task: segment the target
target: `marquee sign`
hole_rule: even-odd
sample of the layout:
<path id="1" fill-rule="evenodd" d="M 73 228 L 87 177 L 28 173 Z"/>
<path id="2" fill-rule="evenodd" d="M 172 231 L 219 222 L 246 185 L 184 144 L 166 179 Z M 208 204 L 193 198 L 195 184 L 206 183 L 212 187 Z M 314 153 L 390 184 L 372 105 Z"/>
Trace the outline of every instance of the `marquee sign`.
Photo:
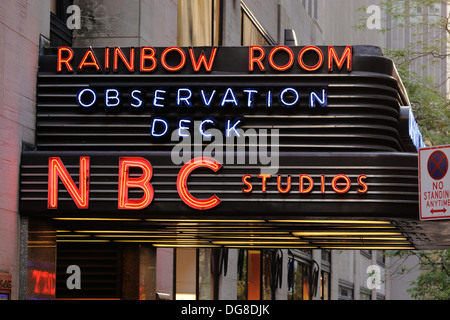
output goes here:
<path id="1" fill-rule="evenodd" d="M 118 190 L 118 209 L 138 210 L 143 209 L 150 205 L 154 196 L 154 189 L 150 181 L 153 173 L 153 168 L 149 161 L 141 157 L 119 157 Z M 48 209 L 58 209 L 58 198 L 59 178 L 78 208 L 79 209 L 89 209 L 90 157 L 80 157 L 79 180 L 79 186 L 76 185 L 59 157 L 49 157 L 48 174 Z M 207 199 L 198 199 L 191 194 L 188 189 L 188 178 L 193 171 L 198 168 L 207 168 L 216 173 L 223 165 L 213 158 L 201 157 L 193 159 L 183 166 L 178 173 L 176 185 L 179 196 L 183 202 L 194 209 L 203 210 L 215 208 L 221 202 L 220 198 L 214 195 Z M 250 180 L 257 177 L 257 184 L 261 184 L 261 193 L 267 193 L 268 181 L 273 176 L 269 174 L 259 174 L 254 177 L 249 173 L 242 176 L 242 181 L 245 186 L 242 190 L 243 193 L 252 193 L 255 184 Z M 336 193 L 341 194 L 348 193 L 353 184 L 347 175 L 339 174 L 331 178 L 331 189 Z M 299 174 L 297 184 L 299 194 L 308 194 L 314 189 L 314 179 L 308 174 Z M 275 178 L 278 192 L 283 193 L 291 193 L 292 181 L 291 175 L 287 175 L 286 180 L 282 186 L 282 175 L 278 174 Z M 359 186 L 356 192 L 362 194 L 369 190 L 365 180 L 367 176 L 361 175 L 356 178 Z M 132 187 L 139 189 L 143 194 L 140 199 L 129 199 L 129 191 Z M 326 175 L 320 175 L 320 192 L 325 195 L 326 189 Z M 137 177 L 131 177 L 130 172 L 134 168 L 139 168 L 143 173 Z"/>
<path id="2" fill-rule="evenodd" d="M 209 72 L 214 71 L 215 61 L 225 57 L 217 52 L 228 49 L 215 47 L 209 48 L 209 56 L 202 50 L 196 57 L 195 48 L 189 48 L 172 47 L 164 48 L 143 47 L 138 48 L 130 47 L 127 54 L 119 47 L 99 49 L 88 48 L 75 50 L 68 47 L 58 47 L 56 68 L 58 72 L 80 73 L 88 69 L 94 70 L 98 72 L 118 72 L 120 68 L 119 63 L 124 68 L 120 69 L 132 73 L 136 71 L 141 73 L 166 72 L 178 72 L 191 67 L 193 72 L 198 72 L 202 70 Z M 249 72 L 258 71 L 264 72 L 271 69 L 282 72 L 295 68 L 297 73 L 300 70 L 311 72 L 322 68 L 325 62 L 328 72 L 337 67 L 340 71 L 345 65 L 347 71 L 351 71 L 352 59 L 352 46 L 346 46 L 340 56 L 334 46 L 323 47 L 307 46 L 300 48 L 292 48 L 285 46 L 279 46 L 268 48 L 257 46 L 248 46 L 247 64 Z M 238 62 L 242 57 L 236 57 Z"/>
<path id="3" fill-rule="evenodd" d="M 85 152 L 80 156 L 76 153 L 31 151 L 24 152 L 22 158 L 21 205 L 24 212 L 36 215 L 60 215 L 103 216 L 153 218 L 185 217 L 250 216 L 256 214 L 260 217 L 274 216 L 278 218 L 308 215 L 322 216 L 331 214 L 340 216 L 363 215 L 367 217 L 403 216 L 417 209 L 417 169 L 416 158 L 409 154 L 399 157 L 389 154 L 365 154 L 359 159 L 345 153 L 334 153 L 332 163 L 329 155 L 309 153 L 295 154 L 281 153 L 278 173 L 273 175 L 261 174 L 260 165 L 228 165 L 211 158 L 195 158 L 183 165 L 170 165 L 170 152 Z"/>
<path id="4" fill-rule="evenodd" d="M 282 112 L 296 113 L 296 108 L 316 108 L 327 107 L 327 86 L 309 84 L 305 85 L 269 86 L 247 84 L 243 87 L 232 83 L 225 85 L 195 85 L 189 80 L 179 86 L 163 86 L 157 82 L 151 85 L 143 83 L 119 89 L 116 84 L 80 88 L 76 95 L 77 105 L 87 110 L 79 112 L 99 112 L 112 113 L 125 108 L 135 109 L 129 112 L 140 112 L 146 108 L 152 109 L 155 114 L 149 122 L 148 134 L 153 138 L 159 138 L 168 135 L 174 130 L 178 130 L 178 136 L 185 137 L 192 134 L 192 130 L 198 130 L 205 137 L 210 137 L 207 128 L 218 128 L 222 130 L 225 137 L 240 136 L 238 129 L 244 124 L 241 113 L 249 113 L 255 108 L 264 109 L 271 113 L 278 108 L 283 108 Z M 57 52 L 56 71 L 62 74 L 81 74 L 90 73 L 114 75 L 118 73 L 125 74 L 153 75 L 170 74 L 212 74 L 225 65 L 230 66 L 230 56 L 221 52 L 230 50 L 214 47 L 208 49 L 209 53 L 191 48 L 183 49 L 178 47 L 158 48 L 148 47 L 123 49 L 119 47 L 99 49 L 74 49 L 67 47 L 60 47 Z M 233 55 L 236 59 L 234 68 L 250 74 L 257 73 L 283 72 L 309 73 L 324 69 L 330 72 L 337 70 L 352 71 L 352 47 L 348 46 L 344 48 L 307 46 L 293 49 L 286 46 L 277 46 L 269 49 L 259 46 L 250 46 L 248 50 L 246 63 L 241 62 L 244 58 L 243 54 Z M 208 115 L 212 111 L 221 115 L 239 113 L 236 117 L 231 115 L 221 120 L 211 116 L 204 116 L 195 120 L 189 114 L 196 109 L 203 109 L 199 112 Z M 176 108 L 177 119 L 158 115 L 168 113 Z M 193 128 L 195 121 L 199 122 L 198 128 Z"/>
<path id="5" fill-rule="evenodd" d="M 392 62 L 380 55 L 378 49 L 371 47 L 334 46 L 272 47 L 238 47 L 184 48 L 177 47 L 85 48 L 60 47 L 39 58 L 36 149 L 22 153 L 21 190 L 21 213 L 39 215 L 81 214 L 85 216 L 138 215 L 144 217 L 173 217 L 211 214 L 224 217 L 248 215 L 270 216 L 327 215 L 378 217 L 383 216 L 403 216 L 417 210 L 416 156 L 404 152 L 415 151 L 415 144 L 404 132 L 410 131 L 410 121 L 401 121 L 402 106 L 407 103 Z"/>

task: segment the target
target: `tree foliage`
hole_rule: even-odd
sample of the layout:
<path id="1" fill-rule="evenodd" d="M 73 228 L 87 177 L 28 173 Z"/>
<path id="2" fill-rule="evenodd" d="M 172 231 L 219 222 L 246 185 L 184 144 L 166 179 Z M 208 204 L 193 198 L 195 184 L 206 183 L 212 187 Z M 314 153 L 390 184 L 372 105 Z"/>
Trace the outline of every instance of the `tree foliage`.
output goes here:
<path id="1" fill-rule="evenodd" d="M 382 19 L 383 23 L 380 32 L 385 33 L 399 28 L 408 30 L 408 37 L 405 42 L 401 42 L 401 46 L 393 44 L 393 48 L 385 48 L 390 51 L 390 55 L 400 67 L 407 67 L 416 60 L 423 57 L 427 57 L 430 63 L 436 63 L 449 56 L 450 15 L 449 17 L 443 6 L 446 2 L 439 0 L 379 0 L 378 5 L 383 13 Z M 358 9 L 363 14 L 360 20 L 360 24 L 354 27 L 360 30 L 366 30 L 366 18 L 367 7 L 363 6 Z"/>
<path id="2" fill-rule="evenodd" d="M 443 145 L 450 144 L 450 103 L 447 97 L 442 94 L 440 88 L 447 85 L 448 75 L 444 76 L 444 80 L 421 76 L 420 71 L 434 64 L 443 62 L 450 58 L 450 16 L 447 16 L 447 11 L 442 8 L 443 1 L 437 0 L 379 0 L 379 4 L 382 14 L 383 23 L 379 32 L 385 33 L 394 29 L 408 29 L 408 37 L 405 48 L 393 43 L 393 48 L 383 48 L 384 54 L 394 61 L 409 97 L 410 102 L 425 141 L 429 145 Z M 362 7 L 358 10 L 363 13 L 360 24 L 354 27 L 360 30 L 367 30 L 366 22 L 367 18 L 367 7 Z M 418 66 L 418 61 L 426 61 L 426 63 Z"/>
<path id="3" fill-rule="evenodd" d="M 379 4 L 381 9 L 384 13 L 384 25 L 379 31 L 386 34 L 394 24 L 396 28 L 408 28 L 409 34 L 408 45 L 403 48 L 384 48 L 385 55 L 392 59 L 396 65 L 410 101 L 414 113 L 422 134 L 427 145 L 450 145 L 450 103 L 447 97 L 440 92 L 439 88 L 450 80 L 446 74 L 444 83 L 439 83 L 438 79 L 421 77 L 416 62 L 425 57 L 428 64 L 439 63 L 449 58 L 450 38 L 450 17 L 442 8 L 443 1 L 437 0 L 381 0 Z M 413 298 L 424 300 L 450 300 L 450 250 L 420 250 L 408 251 L 399 250 L 386 252 L 388 255 L 403 258 L 413 255 L 419 257 L 421 273 L 411 285 L 408 291 Z M 360 30 L 366 30 L 366 15 L 361 20 L 361 24 L 355 27 Z M 402 274 L 411 271 L 404 266 L 397 271 Z M 366 13 L 366 7 L 360 7 L 360 12 Z M 427 68 L 427 65 L 423 65 L 419 68 Z M 386 23 L 389 19 L 389 27 Z"/>
<path id="4" fill-rule="evenodd" d="M 410 288 L 407 290 L 414 299 L 423 300 L 450 300 L 450 250 L 418 250 L 414 251 L 396 250 L 387 251 L 386 255 L 393 257 L 405 258 L 409 256 L 414 255 L 418 257 L 420 264 L 420 268 L 421 272 L 417 279 L 412 282 Z M 411 270 L 403 266 L 397 269 L 396 273 L 401 275 L 410 272 Z"/>

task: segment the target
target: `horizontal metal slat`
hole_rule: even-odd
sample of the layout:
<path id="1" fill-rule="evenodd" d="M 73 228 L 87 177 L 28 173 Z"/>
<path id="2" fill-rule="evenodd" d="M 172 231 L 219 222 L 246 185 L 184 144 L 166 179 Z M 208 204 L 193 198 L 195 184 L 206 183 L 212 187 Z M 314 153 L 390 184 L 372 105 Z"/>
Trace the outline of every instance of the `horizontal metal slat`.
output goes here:
<path id="1" fill-rule="evenodd" d="M 319 149 L 332 151 L 339 150 L 398 151 L 404 149 L 397 130 L 398 124 L 398 109 L 401 104 L 396 81 L 391 76 L 354 74 L 344 77 L 340 75 L 322 75 L 314 77 L 302 75 L 283 77 L 275 75 L 266 76 L 242 75 L 237 76 L 213 74 L 207 80 L 193 76 L 155 76 L 142 81 L 143 77 L 135 75 L 130 76 L 110 75 L 106 76 L 76 75 L 72 78 L 62 77 L 67 84 L 61 85 L 59 76 L 41 75 L 38 88 L 37 139 L 37 146 L 44 150 L 57 149 L 61 150 L 66 149 L 100 148 L 108 150 L 159 148 L 168 148 L 175 145 L 154 140 L 150 144 L 150 121 L 143 123 L 138 121 L 150 120 L 153 115 L 151 110 L 147 110 L 143 113 L 131 113 L 125 109 L 117 114 L 106 114 L 100 109 L 92 114 L 85 114 L 74 102 L 77 91 L 84 86 L 101 89 L 111 84 L 119 88 L 132 88 L 139 83 L 143 89 L 158 86 L 174 88 L 184 86 L 187 80 L 194 90 L 202 86 L 209 87 L 236 87 L 237 91 L 250 85 L 259 88 L 267 88 L 267 83 L 273 80 L 274 90 L 294 83 L 299 88 L 311 86 L 324 86 L 328 88 L 328 96 L 329 106 L 324 114 L 308 114 L 302 109 L 286 115 L 287 110 L 277 110 L 275 114 L 266 111 L 242 107 L 238 108 L 245 120 L 241 129 L 280 129 L 280 147 L 307 150 Z M 236 114 L 237 110 L 230 108 L 215 108 L 216 116 L 221 123 L 222 116 Z M 183 109 L 169 108 L 167 115 L 170 120 L 183 115 Z M 322 134 L 307 136 L 300 131 L 312 129 L 323 130 Z M 365 130 L 379 130 L 376 135 L 364 134 Z M 211 112 L 214 108 L 195 108 Z M 102 128 L 121 132 L 103 132 Z M 323 143 L 319 139 L 328 139 L 330 143 Z M 355 143 L 354 140 L 366 141 L 369 143 Z M 307 144 L 298 140 L 308 138 Z M 379 125 L 384 125 L 384 132 Z M 360 127 L 364 132 L 357 132 Z M 129 139 L 136 140 L 131 144 Z M 137 133 L 136 129 L 144 130 Z"/>

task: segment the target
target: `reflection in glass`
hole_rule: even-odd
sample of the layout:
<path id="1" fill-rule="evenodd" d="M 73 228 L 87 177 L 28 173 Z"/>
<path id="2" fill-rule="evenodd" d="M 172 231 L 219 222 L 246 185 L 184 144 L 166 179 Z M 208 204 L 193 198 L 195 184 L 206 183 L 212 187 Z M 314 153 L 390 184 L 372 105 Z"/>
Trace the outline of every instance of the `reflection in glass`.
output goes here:
<path id="1" fill-rule="evenodd" d="M 241 46 L 262 45 L 260 46 L 266 45 L 270 45 L 261 33 L 256 27 L 247 14 L 241 9 Z"/>
<path id="2" fill-rule="evenodd" d="M 220 0 L 198 0 L 194 1 L 188 0 L 178 0 L 178 14 L 177 37 L 178 46 L 215 46 L 219 45 Z"/>

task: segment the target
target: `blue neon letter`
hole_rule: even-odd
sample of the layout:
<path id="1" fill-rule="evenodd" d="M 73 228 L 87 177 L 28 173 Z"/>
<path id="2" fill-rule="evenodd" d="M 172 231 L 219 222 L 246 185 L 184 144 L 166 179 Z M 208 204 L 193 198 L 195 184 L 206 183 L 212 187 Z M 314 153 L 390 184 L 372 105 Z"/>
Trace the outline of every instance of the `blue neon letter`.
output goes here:
<path id="1" fill-rule="evenodd" d="M 230 137 L 231 130 L 232 131 L 234 131 L 236 136 L 239 137 L 240 137 L 240 135 L 238 131 L 236 130 L 236 126 L 242 121 L 238 119 L 237 118 L 233 124 L 232 125 L 230 120 L 227 120 L 226 133 L 226 137 Z"/>
<path id="2" fill-rule="evenodd" d="M 298 93 L 295 89 L 291 88 L 284 88 L 280 93 L 280 100 L 282 104 L 289 107 L 295 105 L 297 102 L 299 98 L 299 94 Z M 292 92 L 294 95 L 294 100 L 291 102 L 287 102 L 284 100 L 284 96 L 287 91 L 288 93 L 288 91 Z"/>
<path id="3" fill-rule="evenodd" d="M 322 98 L 321 98 L 314 92 L 310 92 L 309 101 L 309 107 L 311 108 L 315 108 L 315 102 L 318 101 L 322 108 L 323 107 L 327 107 L 327 98 L 326 94 L 325 89 L 322 89 Z"/>
<path id="4" fill-rule="evenodd" d="M 77 102 L 83 107 L 90 107 L 96 102 L 97 96 L 95 92 L 92 90 L 87 88 L 82 90 L 77 94 Z M 91 95 L 92 96 L 91 101 L 90 103 L 86 103 L 82 102 L 82 96 L 85 92 L 89 92 Z"/>
<path id="5" fill-rule="evenodd" d="M 143 93 L 139 90 L 133 90 L 131 93 L 131 97 L 137 101 L 137 103 L 135 103 L 131 102 L 131 106 L 138 108 L 142 106 L 143 102 L 140 98 L 141 97 L 135 95 L 140 95 Z"/>
<path id="6" fill-rule="evenodd" d="M 105 103 L 107 107 L 114 107 L 119 105 L 120 101 L 119 95 L 119 91 L 115 89 L 107 89 L 105 93 Z M 115 100 L 115 102 L 111 103 L 110 100 Z M 113 93 L 113 95 L 110 95 L 110 93 Z"/>
<path id="7" fill-rule="evenodd" d="M 159 96 L 160 92 L 161 94 L 165 94 L 167 92 L 164 90 L 155 90 L 154 94 L 153 105 L 157 107 L 164 107 L 164 104 L 158 103 L 158 100 L 163 100 L 166 98 Z"/>
<path id="8" fill-rule="evenodd" d="M 189 133 L 182 133 L 182 130 L 189 130 L 189 127 L 185 126 L 183 126 L 183 123 L 187 123 L 187 124 L 191 123 L 191 120 L 189 119 L 181 119 L 179 122 L 179 126 L 178 133 L 180 137 L 188 137 L 189 135 Z"/>
<path id="9" fill-rule="evenodd" d="M 201 122 L 199 126 L 199 130 L 202 135 L 202 136 L 207 137 L 211 137 L 212 135 L 204 131 L 203 127 L 205 123 L 209 123 L 213 124 L 215 123 L 214 120 L 213 120 L 209 118 L 206 119 L 205 119 Z"/>
<path id="10" fill-rule="evenodd" d="M 266 101 L 267 107 L 271 107 L 272 103 L 272 92 L 270 91 L 267 92 L 267 97 Z"/>
<path id="11" fill-rule="evenodd" d="M 249 94 L 248 95 L 247 107 L 253 107 L 253 103 L 254 103 L 253 99 L 253 95 L 254 93 L 258 93 L 258 91 L 253 89 L 246 89 L 242 91 Z"/>
<path id="12" fill-rule="evenodd" d="M 211 105 L 212 99 L 214 95 L 216 92 L 216 90 L 213 90 L 208 100 L 207 101 L 205 95 L 204 90 L 200 90 L 201 94 L 202 100 L 205 106 L 209 107 Z"/>
<path id="13" fill-rule="evenodd" d="M 163 136 L 168 130 L 168 124 L 164 119 L 158 118 L 154 118 L 152 122 L 151 131 L 151 135 L 157 137 Z M 157 122 L 163 124 L 164 128 L 164 130 L 163 131 L 159 133 L 155 132 L 155 127 Z"/>
<path id="14" fill-rule="evenodd" d="M 235 95 L 232 89 L 233 88 L 227 88 L 227 89 L 223 97 L 221 104 L 221 106 L 224 106 L 225 103 L 230 103 L 230 102 L 234 104 L 235 107 L 236 105 L 237 107 L 238 103 L 236 99 Z M 232 98 L 227 98 L 227 97 L 230 93 L 231 97 Z"/>
<path id="15" fill-rule="evenodd" d="M 192 94 L 191 90 L 187 88 L 179 88 L 177 92 L 177 105 L 180 106 L 182 101 L 188 106 L 190 106 L 192 105 L 190 101 L 188 100 L 191 98 Z M 185 96 L 181 96 L 181 92 L 184 92 L 182 91 L 187 92 L 187 95 Z"/>

